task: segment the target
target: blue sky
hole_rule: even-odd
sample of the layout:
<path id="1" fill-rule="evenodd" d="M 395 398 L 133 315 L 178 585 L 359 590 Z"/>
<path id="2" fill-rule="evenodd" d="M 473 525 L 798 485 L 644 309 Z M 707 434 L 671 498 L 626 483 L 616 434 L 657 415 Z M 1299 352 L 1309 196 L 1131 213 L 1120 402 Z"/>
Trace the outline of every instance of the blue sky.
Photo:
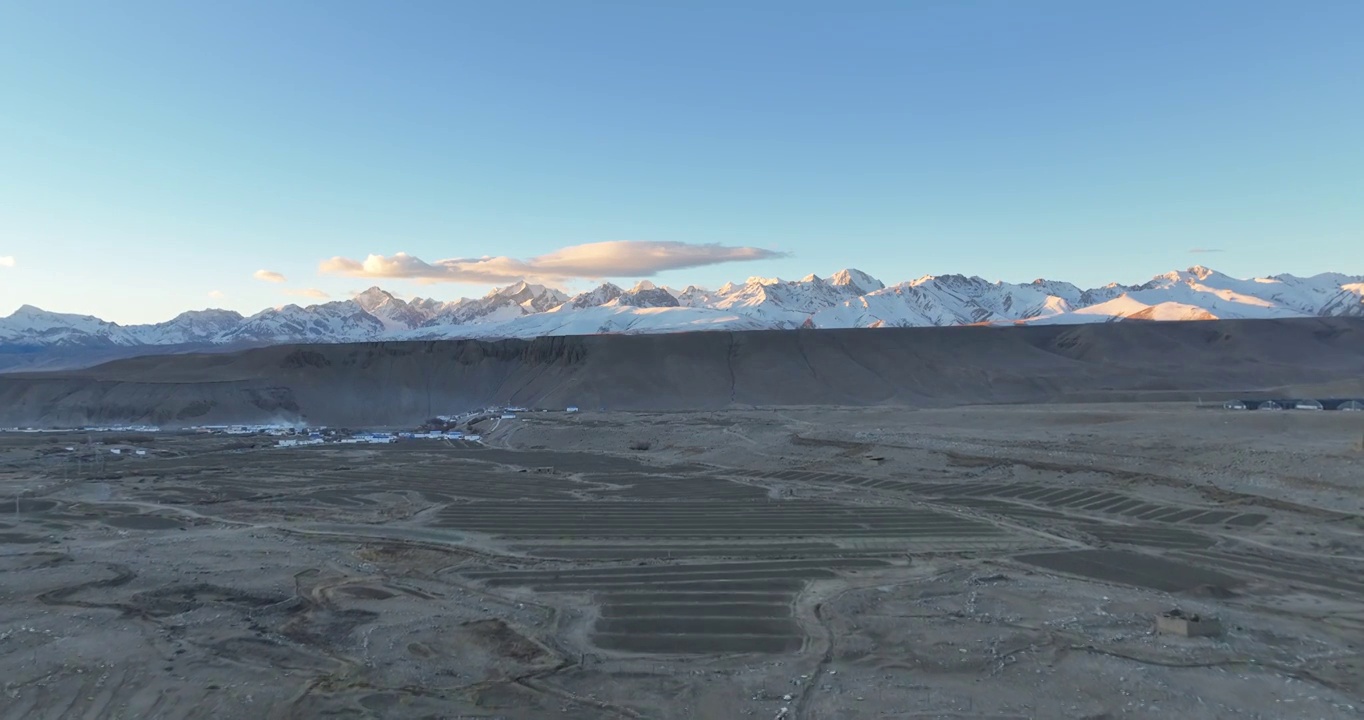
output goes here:
<path id="1" fill-rule="evenodd" d="M 1364 270 L 1364 2 L 1353 0 L 1291 2 L 703 2 L 153 2 L 0 3 L 0 259 L 0 316 L 24 303 L 127 322 L 158 321 L 187 309 L 221 305 L 245 312 L 307 298 L 289 294 L 317 290 L 339 299 L 375 283 L 400 294 L 452 299 L 489 290 L 485 275 L 431 264 L 441 259 L 495 257 L 502 271 L 585 254 L 563 248 L 618 241 L 745 247 L 751 260 L 657 272 L 658 284 L 715 286 L 752 275 L 790 277 L 856 266 L 890 282 L 949 271 L 1022 282 L 1044 275 L 1085 285 L 1141 281 L 1160 272 L 1200 263 L 1237 275 Z M 426 262 L 417 274 L 465 281 L 422 284 L 412 277 L 368 278 L 354 263 L 401 252 Z M 621 244 L 574 273 L 619 271 L 622 284 L 639 279 L 639 261 Z M 556 276 L 572 290 L 594 284 L 585 278 Z M 278 284 L 252 277 L 262 268 L 286 277 Z M 678 245 L 646 246 L 666 256 Z"/>

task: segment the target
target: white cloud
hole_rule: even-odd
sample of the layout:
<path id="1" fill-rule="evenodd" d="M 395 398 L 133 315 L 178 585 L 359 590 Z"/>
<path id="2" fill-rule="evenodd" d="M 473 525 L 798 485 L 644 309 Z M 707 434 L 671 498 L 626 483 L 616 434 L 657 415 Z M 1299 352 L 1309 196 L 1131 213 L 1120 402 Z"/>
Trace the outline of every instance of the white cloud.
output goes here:
<path id="1" fill-rule="evenodd" d="M 285 293 L 290 295 L 310 298 L 315 299 L 329 299 L 330 295 L 322 290 L 314 288 L 306 289 L 293 289 L 285 290 Z"/>
<path id="2" fill-rule="evenodd" d="M 258 280 L 274 283 L 282 283 L 286 281 L 285 276 L 280 273 L 268 270 L 262 269 L 256 271 L 252 276 Z"/>
<path id="3" fill-rule="evenodd" d="M 16 266 L 16 259 L 12 256 L 0 256 L 0 267 L 8 268 L 12 268 Z"/>
<path id="4" fill-rule="evenodd" d="M 362 261 L 336 256 L 320 263 L 319 272 L 355 277 L 415 279 L 424 282 L 502 283 L 524 279 L 540 281 L 559 282 L 572 279 L 597 279 L 609 277 L 647 277 L 663 271 L 740 261 L 749 261 L 784 257 L 785 253 L 757 248 L 655 241 L 610 241 L 567 247 L 548 254 L 523 260 L 506 257 L 457 258 L 428 262 L 402 252 L 390 257 L 372 254 Z"/>
<path id="5" fill-rule="evenodd" d="M 209 297 L 215 299 L 219 299 L 223 298 L 225 294 L 220 290 L 213 290 L 207 293 Z"/>

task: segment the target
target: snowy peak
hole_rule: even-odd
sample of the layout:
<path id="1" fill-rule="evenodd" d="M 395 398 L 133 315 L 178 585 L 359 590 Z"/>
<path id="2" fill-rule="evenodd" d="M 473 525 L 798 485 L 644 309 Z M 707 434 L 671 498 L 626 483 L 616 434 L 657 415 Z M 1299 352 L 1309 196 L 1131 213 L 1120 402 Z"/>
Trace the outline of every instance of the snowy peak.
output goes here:
<path id="1" fill-rule="evenodd" d="M 372 312 L 375 309 L 391 303 L 401 302 L 393 295 L 376 286 L 373 286 L 363 292 L 356 295 L 353 299 L 361 308 L 368 312 Z"/>
<path id="2" fill-rule="evenodd" d="M 72 327 L 95 327 L 110 326 L 117 327 L 116 323 L 105 321 L 93 316 L 68 313 L 61 313 L 44 310 L 32 305 L 24 304 L 5 320 L 13 322 L 15 326 L 26 324 L 36 325 L 49 324 L 60 324 Z"/>
<path id="3" fill-rule="evenodd" d="M 607 301 L 614 307 L 628 307 L 647 308 L 680 307 L 679 299 L 670 291 L 665 288 L 660 288 L 652 282 L 645 280 L 640 280 L 629 291 L 622 291 L 614 286 L 616 294 Z"/>
<path id="4" fill-rule="evenodd" d="M 1197 286 L 1204 283 L 1223 284 L 1227 281 L 1240 282 L 1221 273 L 1203 266 L 1195 265 L 1183 271 L 1173 271 L 1157 276 L 1142 286 L 1144 288 L 1150 288 L 1159 287 L 1170 284 L 1182 284 L 1190 286 Z"/>
<path id="5" fill-rule="evenodd" d="M 227 310 L 190 311 L 162 323 L 124 327 L 92 316 L 51 312 L 27 304 L 0 321 L 0 346 L 97 348 L 115 346 L 366 341 L 392 339 L 536 337 L 555 334 L 676 332 L 703 329 L 725 330 L 1075 323 L 1334 316 L 1364 317 L 1364 277 L 1329 272 L 1304 278 L 1287 274 L 1239 280 L 1200 265 L 1156 276 L 1141 285 L 1109 284 L 1086 290 L 1064 281 L 1042 279 L 1016 284 L 958 274 L 928 275 L 889 287 L 863 272 L 847 268 L 827 277 L 810 274 L 794 282 L 758 276 L 711 291 L 691 285 L 677 292 L 642 280 L 627 290 L 608 282 L 574 297 L 542 285 L 520 282 L 492 291 L 481 298 L 446 301 L 416 298 L 408 302 L 375 286 L 350 299 L 302 307 L 294 304 L 264 310 L 249 317 Z"/>
<path id="6" fill-rule="evenodd" d="M 695 286 L 688 285 L 685 289 L 674 294 L 681 307 L 707 307 L 713 304 L 716 300 L 717 294 Z"/>
<path id="7" fill-rule="evenodd" d="M 1327 300 L 1316 314 L 1322 316 L 1337 316 L 1364 317 L 1364 282 L 1342 284 L 1339 292 Z"/>
<path id="8" fill-rule="evenodd" d="M 240 321 L 244 317 L 236 311 L 210 308 L 203 310 L 186 311 L 166 323 L 191 323 L 216 324 Z"/>
<path id="9" fill-rule="evenodd" d="M 428 319 L 428 314 L 421 309 L 403 301 L 390 293 L 376 286 L 356 295 L 351 302 L 364 312 L 375 318 L 388 330 L 409 330 L 420 326 Z"/>
<path id="10" fill-rule="evenodd" d="M 558 311 L 581 309 L 600 306 L 619 298 L 624 292 L 621 288 L 611 283 L 607 282 L 591 290 L 574 296 L 553 310 Z"/>
<path id="11" fill-rule="evenodd" d="M 134 332 L 141 344 L 154 345 L 212 343 L 216 338 L 238 326 L 244 319 L 242 315 L 234 311 L 215 309 L 202 310 L 185 312 L 166 322 L 129 329 Z"/>
<path id="12" fill-rule="evenodd" d="M 849 268 L 837 272 L 828 279 L 829 284 L 847 289 L 856 292 L 859 296 L 885 288 L 884 283 L 859 270 Z"/>
<path id="13" fill-rule="evenodd" d="M 1187 273 L 1201 281 L 1205 280 L 1214 275 L 1220 275 L 1220 273 L 1200 265 L 1196 265 L 1187 269 Z"/>
<path id="14" fill-rule="evenodd" d="M 542 312 L 562 304 L 570 298 L 565 293 L 545 286 L 522 281 L 498 290 L 493 290 L 484 298 L 496 302 L 499 298 L 505 301 L 509 301 L 523 307 L 530 312 Z"/>
<path id="15" fill-rule="evenodd" d="M 615 300 L 618 305 L 643 308 L 653 308 L 680 307 L 678 299 L 666 290 L 655 287 L 651 285 L 645 288 L 637 286 L 629 292 L 623 294 Z"/>
<path id="16" fill-rule="evenodd" d="M 547 295 L 562 294 L 543 285 L 529 283 L 521 281 L 508 286 L 491 291 L 486 297 L 503 297 L 522 302 L 526 300 Z"/>
<path id="17" fill-rule="evenodd" d="M 366 312 L 354 301 L 339 301 L 305 307 L 291 304 L 258 313 L 246 319 L 238 326 L 217 339 L 218 342 L 330 342 L 332 337 L 355 338 L 369 338 L 387 329 L 383 321 Z"/>
<path id="18" fill-rule="evenodd" d="M 134 336 L 119 325 L 87 315 L 51 312 L 25 303 L 8 317 L 0 320 L 0 343 L 17 345 L 78 346 L 139 345 Z"/>

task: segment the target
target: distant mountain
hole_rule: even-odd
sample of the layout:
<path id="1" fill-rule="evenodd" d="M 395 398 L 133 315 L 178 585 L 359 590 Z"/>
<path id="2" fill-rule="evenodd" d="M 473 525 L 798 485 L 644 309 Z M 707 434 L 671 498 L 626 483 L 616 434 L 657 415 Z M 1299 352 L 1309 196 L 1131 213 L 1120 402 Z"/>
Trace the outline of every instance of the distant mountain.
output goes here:
<path id="1" fill-rule="evenodd" d="M 690 286 L 683 290 L 661 288 L 644 281 L 627 290 L 610 283 L 572 297 L 554 288 L 520 282 L 476 298 L 449 302 L 418 298 L 405 301 L 375 286 L 349 300 L 306 306 L 291 305 L 265 310 L 248 317 L 226 310 L 189 311 L 161 324 L 122 326 L 90 316 L 49 312 L 27 305 L 0 321 L 0 348 L 116 349 L 256 345 L 307 342 L 321 343 L 478 337 L 494 338 L 613 333 L 659 333 L 707 330 L 943 326 L 977 324 L 1033 324 L 1271 318 L 1315 316 L 1364 316 L 1364 277 L 1329 273 L 1304 278 L 1286 275 L 1241 280 L 1200 266 L 1161 275 L 1135 287 L 1113 284 L 1086 290 L 1066 282 L 1041 279 L 1021 285 L 959 275 L 928 276 L 889 286 L 863 272 L 849 268 L 824 278 L 813 275 L 794 281 L 756 277 L 712 291 Z"/>

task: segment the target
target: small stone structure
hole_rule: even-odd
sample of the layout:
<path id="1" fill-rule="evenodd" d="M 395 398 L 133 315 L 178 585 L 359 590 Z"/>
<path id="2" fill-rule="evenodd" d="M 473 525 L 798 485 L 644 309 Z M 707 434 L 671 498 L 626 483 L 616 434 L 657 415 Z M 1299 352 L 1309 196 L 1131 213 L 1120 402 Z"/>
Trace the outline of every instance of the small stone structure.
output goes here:
<path id="1" fill-rule="evenodd" d="M 1220 635 L 1222 631 L 1221 623 L 1215 618 L 1203 617 L 1196 614 L 1187 614 L 1177 608 L 1156 616 L 1156 631 L 1160 634 L 1176 635 L 1187 637 L 1208 637 Z"/>

